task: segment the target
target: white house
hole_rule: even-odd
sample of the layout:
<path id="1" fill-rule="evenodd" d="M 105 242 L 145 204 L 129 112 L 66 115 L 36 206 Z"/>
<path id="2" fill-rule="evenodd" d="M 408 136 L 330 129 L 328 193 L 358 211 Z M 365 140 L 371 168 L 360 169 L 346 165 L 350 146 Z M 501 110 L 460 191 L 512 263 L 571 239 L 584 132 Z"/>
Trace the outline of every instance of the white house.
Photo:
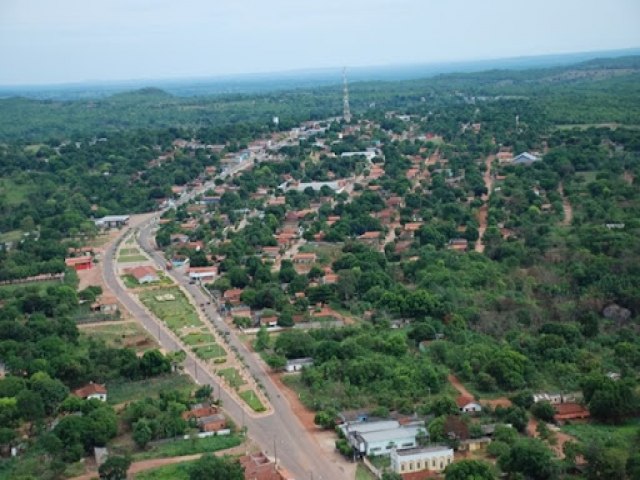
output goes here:
<path id="1" fill-rule="evenodd" d="M 539 393 L 533 394 L 533 400 L 535 404 L 542 401 L 546 401 L 553 405 L 563 403 L 562 396 L 560 393 L 548 393 L 543 392 Z"/>
<path id="2" fill-rule="evenodd" d="M 87 400 L 96 399 L 105 402 L 107 401 L 107 390 L 105 385 L 93 383 L 89 384 L 73 391 L 74 395 L 83 399 Z"/>
<path id="3" fill-rule="evenodd" d="M 446 446 L 430 446 L 432 447 L 416 448 L 401 450 L 395 449 L 391 451 L 390 457 L 391 461 L 391 468 L 395 473 L 403 474 L 427 470 L 441 472 L 454 461 L 454 450 Z"/>
<path id="4" fill-rule="evenodd" d="M 95 225 L 100 228 L 119 228 L 123 226 L 128 224 L 130 217 L 129 215 L 111 215 L 107 216 L 94 220 Z"/>
<path id="5" fill-rule="evenodd" d="M 313 366 L 313 358 L 301 358 L 297 359 L 288 360 L 284 369 L 288 372 L 294 372 L 301 371 L 304 367 Z"/>
<path id="6" fill-rule="evenodd" d="M 474 413 L 482 411 L 482 406 L 477 402 L 473 398 L 465 396 L 461 396 L 456 399 L 456 403 L 458 407 L 460 412 L 467 413 Z"/>

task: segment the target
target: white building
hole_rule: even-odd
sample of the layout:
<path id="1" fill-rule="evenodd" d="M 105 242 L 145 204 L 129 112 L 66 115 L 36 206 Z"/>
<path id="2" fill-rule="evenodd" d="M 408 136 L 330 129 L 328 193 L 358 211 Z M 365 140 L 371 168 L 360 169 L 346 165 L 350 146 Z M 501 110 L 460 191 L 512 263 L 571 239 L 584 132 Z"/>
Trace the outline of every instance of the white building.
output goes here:
<path id="1" fill-rule="evenodd" d="M 95 225 L 100 228 L 119 228 L 127 224 L 130 218 L 130 215 L 111 215 L 107 216 L 94 220 Z"/>
<path id="2" fill-rule="evenodd" d="M 77 397 L 87 400 L 96 399 L 105 402 L 107 401 L 107 390 L 105 385 L 93 383 L 87 385 L 72 392 Z"/>
<path id="3" fill-rule="evenodd" d="M 367 150 L 368 151 L 364 151 L 344 152 L 340 156 L 346 158 L 346 157 L 359 156 L 364 156 L 368 161 L 372 161 L 375 156 L 376 156 L 376 152 Z"/>
<path id="4" fill-rule="evenodd" d="M 284 369 L 288 372 L 294 372 L 301 371 L 304 367 L 313 366 L 313 358 L 301 358 L 297 359 L 288 360 Z"/>
<path id="5" fill-rule="evenodd" d="M 542 159 L 538 156 L 528 152 L 524 152 L 513 158 L 512 163 L 515 164 L 525 165 L 529 165 Z"/>
<path id="6" fill-rule="evenodd" d="M 333 190 L 337 193 L 341 193 L 345 187 L 340 182 L 336 181 L 326 181 L 324 182 L 285 182 L 278 186 L 283 191 L 287 191 L 294 190 L 300 192 L 304 192 L 307 188 L 311 188 L 315 191 L 319 191 L 325 186 Z"/>
<path id="7" fill-rule="evenodd" d="M 427 470 L 432 471 L 441 472 L 454 461 L 454 450 L 446 446 L 431 446 L 433 447 L 416 448 L 401 450 L 393 449 L 390 454 L 391 464 L 391 469 L 397 473 L 402 474 Z"/>
<path id="8" fill-rule="evenodd" d="M 352 423 L 344 425 L 340 427 L 345 434 L 349 442 L 356 451 L 361 455 L 389 455 L 393 449 L 407 449 L 417 447 L 418 445 L 416 438 L 421 432 L 426 435 L 429 435 L 423 421 L 415 422 L 408 425 L 401 425 L 396 421 L 381 421 L 377 422 L 370 422 Z"/>

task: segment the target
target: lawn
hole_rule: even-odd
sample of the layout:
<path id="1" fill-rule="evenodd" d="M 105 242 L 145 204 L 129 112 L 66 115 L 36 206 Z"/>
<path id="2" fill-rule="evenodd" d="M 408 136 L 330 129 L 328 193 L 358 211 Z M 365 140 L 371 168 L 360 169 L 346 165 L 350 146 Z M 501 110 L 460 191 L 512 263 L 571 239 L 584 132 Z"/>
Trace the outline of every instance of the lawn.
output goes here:
<path id="1" fill-rule="evenodd" d="M 135 477 L 136 480 L 189 480 L 189 475 L 188 471 L 190 467 L 195 461 L 191 461 L 183 462 L 152 469 L 138 473 Z"/>
<path id="2" fill-rule="evenodd" d="M 137 255 L 141 254 L 140 250 L 136 248 L 121 248 L 119 252 L 120 255 L 124 256 Z"/>
<path id="3" fill-rule="evenodd" d="M 245 390 L 247 391 L 240 392 L 239 395 L 254 411 L 258 412 L 262 412 L 266 410 L 265 406 L 261 402 L 259 398 L 253 390 Z"/>
<path id="4" fill-rule="evenodd" d="M 29 194 L 36 189 L 35 183 L 16 183 L 13 179 L 5 178 L 0 180 L 0 195 L 4 196 L 5 205 L 10 206 L 16 206 L 26 201 Z"/>
<path id="5" fill-rule="evenodd" d="M 355 480 L 375 480 L 375 478 L 367 468 L 363 465 L 358 463 L 356 471 Z"/>
<path id="6" fill-rule="evenodd" d="M 17 241 L 21 240 L 23 235 L 21 230 L 11 230 L 11 231 L 0 233 L 0 242 L 17 242 Z"/>
<path id="7" fill-rule="evenodd" d="M 118 257 L 118 263 L 126 263 L 143 262 L 148 260 L 148 258 L 143 255 L 139 254 L 137 255 L 123 255 Z"/>
<path id="8" fill-rule="evenodd" d="M 137 381 L 125 381 L 111 382 L 107 383 L 108 395 L 108 403 L 115 404 L 138 400 L 148 397 L 158 396 L 161 391 L 172 390 L 178 390 L 191 393 L 195 386 L 190 377 L 186 375 L 170 374 L 149 379 Z"/>
<path id="9" fill-rule="evenodd" d="M 180 289 L 176 287 L 168 288 L 156 289 L 146 292 L 142 292 L 139 296 L 140 300 L 160 319 L 167 324 L 170 329 L 177 333 L 181 328 L 188 327 L 197 327 L 202 325 L 194 308 L 189 302 Z M 173 296 L 173 300 L 161 301 L 157 298 L 166 295 Z"/>
<path id="10" fill-rule="evenodd" d="M 181 338 L 186 344 L 192 346 L 206 344 L 215 342 L 215 337 L 211 333 L 201 332 L 193 332 L 186 335 Z"/>
<path id="11" fill-rule="evenodd" d="M 215 344 L 192 348 L 198 357 L 204 360 L 208 360 L 214 358 L 226 357 L 226 352 L 219 344 Z"/>
<path id="12" fill-rule="evenodd" d="M 121 277 L 126 287 L 131 289 L 138 288 L 142 288 L 155 287 L 159 285 L 173 285 L 173 282 L 170 277 L 167 276 L 158 271 L 159 282 L 155 282 L 143 284 L 139 284 L 137 280 L 133 276 L 129 275 L 122 275 Z"/>
<path id="13" fill-rule="evenodd" d="M 594 423 L 575 424 L 562 426 L 561 430 L 575 437 L 586 445 L 596 442 L 602 442 L 605 446 L 618 447 L 625 449 L 629 448 L 633 440 L 638 434 L 640 430 L 640 419 L 634 419 L 618 425 L 609 425 Z"/>
<path id="14" fill-rule="evenodd" d="M 4 285 L 0 286 L 0 295 L 5 292 L 10 294 L 18 290 L 29 287 L 38 291 L 42 291 L 50 286 L 57 285 L 61 285 L 61 280 L 45 280 L 47 281 L 33 282 L 29 282 L 10 285 Z"/>
<path id="15" fill-rule="evenodd" d="M 222 377 L 234 388 L 238 388 L 246 383 L 239 373 L 236 368 L 230 367 L 231 368 L 222 369 L 218 371 L 218 375 Z"/>
<path id="16" fill-rule="evenodd" d="M 200 439 L 196 438 L 185 440 L 182 439 L 150 447 L 145 451 L 132 454 L 133 461 L 157 458 L 172 457 L 202 453 L 207 453 L 232 448 L 242 443 L 242 438 L 237 435 L 227 435 L 225 436 L 214 436 Z"/>

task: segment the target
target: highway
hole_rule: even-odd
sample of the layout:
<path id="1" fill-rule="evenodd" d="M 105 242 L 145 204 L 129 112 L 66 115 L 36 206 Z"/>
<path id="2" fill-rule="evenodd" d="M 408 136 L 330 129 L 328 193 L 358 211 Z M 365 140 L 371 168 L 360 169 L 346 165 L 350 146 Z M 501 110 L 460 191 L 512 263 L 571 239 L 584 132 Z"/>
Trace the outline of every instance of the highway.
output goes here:
<path id="1" fill-rule="evenodd" d="M 264 386 L 274 412 L 267 416 L 254 416 L 245 412 L 244 404 L 240 404 L 220 386 L 218 380 L 180 341 L 164 324 L 146 311 L 121 284 L 117 277 L 117 266 L 115 260 L 118 242 L 114 242 L 105 253 L 103 273 L 106 284 L 123 304 L 159 342 L 166 349 L 172 351 L 183 350 L 188 354 L 184 363 L 185 372 L 201 384 L 210 384 L 220 396 L 225 411 L 239 427 L 246 426 L 248 435 L 271 457 L 277 457 L 278 464 L 282 466 L 297 480 L 309 479 L 316 480 L 351 480 L 342 465 L 344 461 L 336 454 L 327 454 L 291 411 L 287 401 L 280 393 L 267 374 L 265 365 L 239 341 L 233 329 L 229 329 L 224 325 L 213 304 L 204 312 L 205 316 L 224 330 L 229 330 L 228 340 L 231 346 L 235 347 L 246 363 L 251 374 Z M 162 212 L 138 226 L 140 244 L 162 271 L 167 261 L 152 248 L 152 230 Z M 212 301 L 197 286 L 189 284 L 186 277 L 177 272 L 167 272 L 191 294 L 197 306 Z M 247 167 L 251 163 L 247 161 L 220 175 L 223 179 Z M 183 203 L 191 199 L 196 193 L 181 197 L 178 203 Z M 205 185 L 201 191 L 208 189 L 210 185 Z"/>

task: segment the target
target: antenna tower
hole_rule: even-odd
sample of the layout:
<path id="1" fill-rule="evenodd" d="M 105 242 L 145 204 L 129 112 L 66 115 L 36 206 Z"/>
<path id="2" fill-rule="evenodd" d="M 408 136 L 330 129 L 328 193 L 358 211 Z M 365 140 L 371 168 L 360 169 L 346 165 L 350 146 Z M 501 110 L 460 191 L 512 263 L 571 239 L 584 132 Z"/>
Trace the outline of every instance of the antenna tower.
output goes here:
<path id="1" fill-rule="evenodd" d="M 346 66 L 343 69 L 343 117 L 346 123 L 350 123 L 351 119 L 351 115 L 349 103 L 349 99 L 348 86 L 346 74 Z"/>

